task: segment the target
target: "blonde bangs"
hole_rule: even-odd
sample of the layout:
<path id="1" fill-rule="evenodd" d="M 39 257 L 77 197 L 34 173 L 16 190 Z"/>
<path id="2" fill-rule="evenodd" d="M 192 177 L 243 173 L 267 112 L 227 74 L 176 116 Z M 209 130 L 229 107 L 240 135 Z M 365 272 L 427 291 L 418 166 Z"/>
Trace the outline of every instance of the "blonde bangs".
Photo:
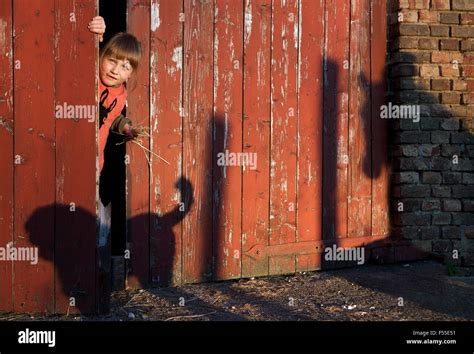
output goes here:
<path id="1" fill-rule="evenodd" d="M 100 62 L 103 58 L 114 57 L 120 60 L 129 60 L 131 65 L 134 70 L 137 70 L 141 57 L 141 46 L 137 39 L 133 35 L 126 33 L 120 32 L 110 39 L 106 45 L 102 48 L 100 56 Z"/>

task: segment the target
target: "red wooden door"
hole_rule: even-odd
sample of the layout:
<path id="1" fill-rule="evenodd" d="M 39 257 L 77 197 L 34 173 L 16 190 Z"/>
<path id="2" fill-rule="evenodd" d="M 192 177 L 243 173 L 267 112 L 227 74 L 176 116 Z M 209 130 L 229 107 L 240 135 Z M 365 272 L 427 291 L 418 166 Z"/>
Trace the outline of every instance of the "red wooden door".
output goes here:
<path id="1" fill-rule="evenodd" d="M 325 1 L 293 0 L 286 1 L 258 0 L 241 1 L 229 0 L 202 1 L 128 0 L 128 29 L 144 42 L 147 49 L 138 87 L 129 97 L 129 107 L 141 124 L 150 128 L 150 169 L 143 153 L 132 146 L 128 182 L 129 230 L 132 252 L 129 286 L 138 286 L 148 279 L 157 284 L 175 284 L 293 272 L 321 268 L 321 255 L 327 245 L 353 246 L 366 245 L 388 236 L 388 169 L 384 152 L 386 136 L 377 112 L 384 99 L 384 76 L 386 45 L 386 8 L 383 2 L 336 0 Z M 229 158 L 223 166 L 218 159 L 226 155 L 256 156 L 256 165 L 233 164 Z M 169 166 L 153 154 L 159 155 L 169 161 Z"/>
<path id="2" fill-rule="evenodd" d="M 93 0 L 62 1 L 58 0 L 16 0 L 3 2 L 0 6 L 0 43 L 2 47 L 1 68 L 0 133 L 2 141 L 0 152 L 3 163 L 0 196 L 0 247 L 30 252 L 28 258 L 0 261 L 0 310 L 22 312 L 92 312 L 95 307 L 96 186 L 97 178 L 96 168 L 97 66 L 98 42 L 87 30 L 87 24 L 97 12 L 97 2 Z"/>
<path id="3" fill-rule="evenodd" d="M 323 248 L 334 244 L 347 247 L 368 245 L 388 238 L 388 169 L 384 152 L 386 133 L 377 111 L 385 98 L 386 10 L 384 2 L 337 0 L 318 1 L 226 0 L 128 0 L 128 30 L 140 39 L 144 52 L 136 83 L 130 84 L 127 113 L 135 123 L 149 128 L 151 138 L 141 141 L 150 154 L 136 145 L 128 145 L 127 195 L 128 287 L 142 287 L 150 282 L 165 285 L 287 273 L 323 268 L 322 256 Z M 0 177 L 0 247 L 38 248 L 39 262 L 0 261 L 0 309 L 10 311 L 89 312 L 96 308 L 97 121 L 58 115 L 58 107 L 94 107 L 97 118 L 97 41 L 84 26 L 97 12 L 97 0 L 14 0 L 0 4 L 0 46 L 7 55 L 0 57 L 0 129 L 2 161 L 6 161 Z"/>

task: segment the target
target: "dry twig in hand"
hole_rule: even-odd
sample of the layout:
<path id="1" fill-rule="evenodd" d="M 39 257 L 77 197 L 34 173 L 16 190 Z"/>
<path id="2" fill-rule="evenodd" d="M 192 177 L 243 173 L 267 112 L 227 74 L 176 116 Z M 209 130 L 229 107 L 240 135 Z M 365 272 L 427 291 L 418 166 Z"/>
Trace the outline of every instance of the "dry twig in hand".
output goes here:
<path id="1" fill-rule="evenodd" d="M 171 164 L 166 160 L 143 145 L 143 138 L 150 138 L 149 129 L 149 128 L 141 126 L 136 126 L 138 127 L 132 127 L 135 132 L 134 136 L 132 137 L 122 134 L 121 135 L 125 136 L 125 139 L 121 142 L 116 145 L 119 145 L 128 142 L 134 143 L 140 147 L 144 153 L 149 165 L 150 166 L 151 166 L 151 162 L 147 154 L 146 155 L 147 152 L 157 157 L 169 165 Z"/>

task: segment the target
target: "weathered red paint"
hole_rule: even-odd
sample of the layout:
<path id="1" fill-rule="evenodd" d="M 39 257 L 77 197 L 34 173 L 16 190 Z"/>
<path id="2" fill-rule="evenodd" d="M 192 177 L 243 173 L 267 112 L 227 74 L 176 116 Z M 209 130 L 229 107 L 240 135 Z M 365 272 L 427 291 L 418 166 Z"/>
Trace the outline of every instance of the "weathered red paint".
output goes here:
<path id="1" fill-rule="evenodd" d="M 2 142 L 0 148 L 0 161 L 2 161 L 2 171 L 0 174 L 0 247 L 6 247 L 7 244 L 13 241 L 13 221 L 14 201 L 13 197 L 14 177 L 13 129 L 14 125 L 13 108 L 13 81 L 12 22 L 12 1 L 2 1 L 0 4 L 0 53 L 6 54 L 0 56 L 0 141 Z M 0 309 L 7 311 L 13 311 L 12 282 L 12 262 L 0 261 Z"/>
<path id="2" fill-rule="evenodd" d="M 349 78 L 350 82 L 349 101 L 349 133 L 348 144 L 349 148 L 348 179 L 348 237 L 358 237 L 371 234 L 372 189 L 371 178 L 372 159 L 371 154 L 371 139 L 366 137 L 371 137 L 370 63 L 370 0 L 365 0 L 351 1 L 350 52 L 350 71 Z"/>
<path id="3" fill-rule="evenodd" d="M 214 263 L 213 276 L 215 280 L 237 278 L 241 276 L 241 216 L 242 206 L 241 183 L 242 166 L 218 166 L 219 156 L 224 156 L 226 152 L 237 153 L 242 151 L 242 78 L 243 40 L 242 36 L 243 16 L 242 2 L 231 0 L 216 0 L 215 5 L 214 62 L 214 84 L 213 161 L 213 253 Z M 245 169 L 251 168 L 246 165 Z"/>
<path id="4" fill-rule="evenodd" d="M 232 0 L 128 0 L 128 30 L 141 40 L 144 51 L 136 89 L 129 89 L 127 113 L 135 124 L 150 128 L 150 138 L 143 145 L 170 162 L 170 166 L 150 153 L 151 168 L 141 148 L 129 145 L 130 162 L 127 173 L 127 235 L 132 249 L 127 286 L 144 287 L 150 280 L 160 286 L 319 269 L 324 247 L 335 245 L 342 247 L 366 246 L 373 256 L 395 260 L 419 256 L 406 244 L 398 243 L 396 249 L 390 248 L 388 209 L 388 166 L 383 151 L 386 139 L 383 123 L 377 116 L 379 107 L 384 102 L 386 6 L 378 2 L 341 0 L 312 1 Z M 79 23 L 85 23 L 96 13 L 96 0 L 64 1 L 60 0 L 36 1 L 14 0 L 15 21 L 11 22 L 12 11 L 3 2 L 0 28 L 7 36 L 15 22 L 14 58 L 21 61 L 21 70 L 14 70 L 12 58 L 1 58 L 0 115 L 1 158 L 12 162 L 0 177 L 0 240 L 3 244 L 14 238 L 18 247 L 41 242 L 43 259 L 34 267 L 24 264 L 0 264 L 0 310 L 67 312 L 70 293 L 82 294 L 94 292 L 93 246 L 95 235 L 91 221 L 96 219 L 95 131 L 91 123 L 54 120 L 54 104 L 66 101 L 72 104 L 96 104 L 95 77 L 97 44 Z M 257 153 L 257 168 L 216 165 L 219 151 Z M 86 222 L 64 212 L 71 201 L 83 208 Z M 91 296 L 70 312 L 93 307 L 97 299 Z M 28 227 L 24 225 L 40 207 L 45 216 Z M 18 166 L 13 164 L 14 154 L 24 158 Z M 85 258 L 76 266 L 71 263 L 79 254 Z M 69 23 L 69 12 L 75 12 L 76 24 Z M 14 96 L 8 92 L 15 74 Z M 15 99 L 15 118 L 8 103 Z M 7 49 L 12 42 L 0 41 L 0 45 Z M 32 237 L 27 230 L 41 230 Z M 35 69 L 41 56 L 41 71 Z"/>
<path id="5" fill-rule="evenodd" d="M 92 312 L 95 307 L 95 298 L 96 224 L 95 220 L 96 210 L 96 129 L 98 113 L 97 104 L 97 64 L 98 43 L 86 28 L 79 24 L 85 24 L 97 14 L 96 2 L 88 0 L 77 0 L 73 2 L 55 0 L 55 28 L 54 47 L 55 61 L 55 84 L 54 89 L 56 106 L 64 104 L 86 106 L 94 108 L 94 120 L 85 116 L 74 119 L 56 119 L 55 141 L 56 145 L 55 153 L 56 181 L 51 184 L 56 187 L 55 228 L 55 252 L 54 256 L 55 274 L 55 311 L 60 313 L 71 312 Z"/>
<path id="6" fill-rule="evenodd" d="M 13 289 L 14 310 L 19 312 L 54 311 L 54 265 L 51 261 L 54 256 L 54 208 L 49 208 L 42 218 L 30 219 L 38 208 L 46 206 L 54 206 L 56 196 L 55 181 L 55 162 L 54 73 L 55 69 L 54 50 L 55 11 L 54 0 L 18 0 L 13 2 L 13 21 L 15 34 L 14 43 L 14 60 L 15 64 L 14 77 L 15 122 L 14 127 L 14 154 L 16 158 L 14 181 L 15 210 L 14 215 L 14 247 L 40 247 L 40 257 L 36 265 L 23 261 L 13 263 L 14 280 Z"/>
<path id="7" fill-rule="evenodd" d="M 326 33 L 324 53 L 324 124 L 323 147 L 323 159 L 324 163 L 323 176 L 323 239 L 333 239 L 347 236 L 347 196 L 348 170 L 347 166 L 349 162 L 348 149 L 348 108 L 349 86 L 349 40 L 350 0 L 326 0 Z"/>
<path id="8" fill-rule="evenodd" d="M 184 18 L 180 19 L 180 15 L 183 11 L 183 3 L 179 1 L 153 0 L 151 4 L 151 24 L 150 73 L 150 96 L 151 119 L 150 132 L 153 152 L 167 160 L 170 166 L 155 156 L 151 158 L 152 162 L 150 192 L 150 210 L 152 214 L 150 227 L 151 233 L 151 276 L 153 283 L 158 285 L 181 284 L 183 273 L 182 260 L 183 244 L 182 221 L 190 207 L 190 203 L 184 200 L 185 185 L 178 185 L 183 173 L 182 163 L 183 159 L 183 124 L 185 119 L 183 105 L 183 54 Z"/>
<path id="9" fill-rule="evenodd" d="M 257 169 L 244 169 L 242 177 L 242 275 L 243 277 L 268 275 L 268 257 L 257 259 L 246 256 L 245 251 L 257 244 L 269 245 L 269 200 L 270 160 L 270 125 L 271 55 L 271 17 L 272 11 L 271 0 L 258 0 L 254 1 L 246 1 L 244 11 L 244 48 L 243 69 L 243 152 L 257 154 Z"/>
<path id="10" fill-rule="evenodd" d="M 185 20 L 184 25 L 184 41 L 183 46 L 184 58 L 183 65 L 184 69 L 183 124 L 183 176 L 189 180 L 194 189 L 186 187 L 184 191 L 185 199 L 188 203 L 193 200 L 190 210 L 184 219 L 183 228 L 183 281 L 187 283 L 200 282 L 212 279 L 212 205 L 213 199 L 212 176 L 213 148 L 212 144 L 213 100 L 213 43 L 214 7 L 212 1 L 200 1 L 184 0 L 184 7 Z M 166 96 L 162 96 L 162 100 L 166 100 Z"/>
<path id="11" fill-rule="evenodd" d="M 322 181 L 323 161 L 322 157 L 323 151 L 323 85 L 324 35 L 324 21 L 319 20 L 320 14 L 325 13 L 324 1 L 316 1 L 312 2 L 302 1 L 300 5 L 299 44 L 298 103 L 298 131 L 299 135 L 298 148 L 298 181 L 297 224 L 297 242 L 317 241 L 322 239 Z M 320 258 L 318 254 L 314 253 L 296 256 L 296 270 L 300 271 L 320 268 Z"/>
<path id="12" fill-rule="evenodd" d="M 285 2 L 274 1 L 272 5 L 273 9 L 272 25 L 271 82 L 271 108 L 270 189 L 270 245 L 292 243 L 296 238 L 296 214 L 297 202 L 296 197 L 298 118 L 297 99 L 298 33 L 299 16 L 298 9 L 299 2 L 295 0 L 289 0 Z M 295 271 L 295 256 L 283 254 L 269 258 L 269 272 L 273 274 L 290 273 Z"/>
<path id="13" fill-rule="evenodd" d="M 387 121 L 380 118 L 380 107 L 387 103 L 386 94 L 387 90 L 386 49 L 386 40 L 387 36 L 386 19 L 380 14 L 385 14 L 387 11 L 385 0 L 378 2 L 371 2 L 371 52 L 371 76 L 372 112 L 371 116 L 372 120 L 372 195 L 372 235 L 389 236 L 390 227 L 389 212 L 389 196 L 390 190 L 389 178 L 388 148 L 387 150 L 388 138 Z"/>
<path id="14" fill-rule="evenodd" d="M 126 165 L 127 171 L 126 191 L 127 195 L 127 237 L 130 253 L 130 257 L 126 285 L 131 288 L 138 288 L 147 285 L 149 281 L 150 265 L 150 204 L 149 187 L 150 183 L 149 176 L 150 171 L 147 157 L 150 158 L 148 152 L 142 151 L 141 147 L 131 144 L 127 144 L 127 153 L 130 163 Z M 150 127 L 150 64 L 149 59 L 150 45 L 150 2 L 146 0 L 138 1 L 128 0 L 127 31 L 137 37 L 141 44 L 143 52 L 139 68 L 136 75 L 136 81 L 129 86 L 126 113 L 136 126 Z M 143 145 L 147 150 L 150 146 L 149 139 L 142 138 Z"/>

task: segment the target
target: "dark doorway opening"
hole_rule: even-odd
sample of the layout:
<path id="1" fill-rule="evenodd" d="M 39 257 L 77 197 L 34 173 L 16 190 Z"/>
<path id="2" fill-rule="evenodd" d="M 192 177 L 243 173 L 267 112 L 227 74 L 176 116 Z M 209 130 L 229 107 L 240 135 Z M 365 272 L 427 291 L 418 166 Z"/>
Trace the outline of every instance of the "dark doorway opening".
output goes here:
<path id="1" fill-rule="evenodd" d="M 110 131 L 104 153 L 104 157 L 105 163 L 100 177 L 99 194 L 107 194 L 112 205 L 111 218 L 111 250 L 112 256 L 123 256 L 126 246 L 126 167 L 125 162 L 126 148 L 125 144 L 116 145 L 124 140 L 122 136 Z M 106 25 L 106 31 L 104 35 L 104 40 L 100 44 L 101 50 L 109 40 L 118 32 L 126 32 L 127 26 L 127 0 L 100 0 L 99 5 L 99 15 L 103 17 Z M 121 113 L 126 115 L 126 106 Z"/>

